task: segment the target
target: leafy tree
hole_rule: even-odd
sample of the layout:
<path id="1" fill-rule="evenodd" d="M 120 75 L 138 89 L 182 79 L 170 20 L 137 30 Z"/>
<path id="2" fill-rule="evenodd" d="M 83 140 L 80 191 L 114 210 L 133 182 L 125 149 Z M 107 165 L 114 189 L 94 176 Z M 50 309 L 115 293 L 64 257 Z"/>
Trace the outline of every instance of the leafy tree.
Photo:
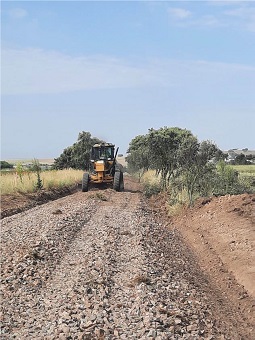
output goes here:
<path id="1" fill-rule="evenodd" d="M 126 160 L 128 164 L 128 169 L 131 171 L 136 171 L 140 170 L 144 171 L 149 169 L 149 155 L 148 140 L 147 136 L 142 135 L 138 135 L 140 136 L 137 136 L 130 142 L 129 147 L 127 151 L 128 153 L 128 157 L 127 155 Z"/>
<path id="2" fill-rule="evenodd" d="M 6 161 L 0 161 L 0 168 L 3 169 L 12 169 L 13 168 L 13 164 L 11 164 Z"/>
<path id="3" fill-rule="evenodd" d="M 215 153 L 215 156 L 214 157 L 216 162 L 218 162 L 222 160 L 224 160 L 228 158 L 228 153 L 224 153 L 222 150 L 218 149 Z"/>
<path id="4" fill-rule="evenodd" d="M 215 165 L 208 162 L 218 153 L 219 155 L 219 150 L 215 144 L 209 141 L 203 141 L 198 145 L 198 149 L 196 151 L 193 155 L 192 159 L 188 160 L 184 167 L 181 168 L 182 173 L 183 183 L 188 192 L 189 200 L 190 204 L 193 204 L 194 198 L 194 194 L 197 192 L 203 195 L 207 195 L 211 188 L 209 183 L 212 183 L 208 180 L 212 178 L 215 172 Z"/>
<path id="5" fill-rule="evenodd" d="M 255 160 L 255 155 L 249 154 L 250 155 L 246 155 L 246 159 L 251 162 L 251 161 Z"/>
<path id="6" fill-rule="evenodd" d="M 104 142 L 104 141 L 94 137 L 91 137 L 91 133 L 82 131 L 78 136 L 78 140 L 73 146 L 72 159 L 74 163 L 74 168 L 79 169 L 84 169 L 88 170 L 90 166 L 90 155 L 92 146 L 97 143 L 101 143 Z"/>
<path id="7" fill-rule="evenodd" d="M 90 168 L 90 156 L 91 148 L 94 144 L 98 143 L 102 143 L 103 141 L 97 138 L 91 136 L 90 132 L 83 131 L 79 133 L 77 142 L 76 142 L 71 146 L 65 148 L 61 155 L 57 158 L 55 160 L 54 164 L 54 168 L 58 169 L 71 168 L 87 170 Z"/>
<path id="8" fill-rule="evenodd" d="M 237 165 L 243 165 L 250 164 L 252 163 L 248 160 L 247 160 L 246 156 L 242 153 L 241 154 L 236 156 L 234 163 Z"/>
<path id="9" fill-rule="evenodd" d="M 195 193 L 198 192 L 204 194 L 209 192 L 210 188 L 207 181 L 211 178 L 216 171 L 215 164 L 208 162 L 214 158 L 223 159 L 224 155 L 215 144 L 209 141 L 198 142 L 197 138 L 188 130 L 175 127 L 165 127 L 157 130 L 151 128 L 146 136 L 136 136 L 131 142 L 128 150 L 129 154 L 127 159 L 128 164 L 136 168 L 153 169 L 161 176 L 161 189 L 165 190 L 171 182 L 171 191 L 173 194 L 177 191 L 186 188 L 189 196 L 189 200 L 192 205 Z"/>
<path id="10" fill-rule="evenodd" d="M 54 164 L 53 167 L 57 169 L 72 168 L 74 168 L 74 163 L 72 159 L 73 146 L 68 146 L 70 147 L 65 148 L 61 155 L 57 158 L 54 160 Z"/>
<path id="11" fill-rule="evenodd" d="M 150 129 L 148 136 L 150 154 L 150 158 L 149 156 L 151 167 L 154 168 L 161 176 L 162 184 L 162 188 L 165 189 L 170 179 L 178 176 L 182 169 L 184 167 L 191 162 L 197 150 L 198 146 L 198 142 L 196 138 L 192 134 L 190 131 L 176 127 L 171 128 L 165 127 L 158 130 Z"/>

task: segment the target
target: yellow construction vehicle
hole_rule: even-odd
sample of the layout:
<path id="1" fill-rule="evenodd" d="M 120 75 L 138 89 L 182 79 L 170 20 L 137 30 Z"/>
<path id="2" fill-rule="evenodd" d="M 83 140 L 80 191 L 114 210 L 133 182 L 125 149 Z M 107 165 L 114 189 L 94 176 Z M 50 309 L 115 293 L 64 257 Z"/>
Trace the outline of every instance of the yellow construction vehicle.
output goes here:
<path id="1" fill-rule="evenodd" d="M 119 191 L 124 190 L 123 172 L 121 168 L 121 165 L 116 162 L 117 155 L 119 147 L 115 153 L 115 145 L 110 143 L 102 143 L 100 144 L 96 144 L 92 147 L 91 156 L 91 171 L 83 173 L 82 186 L 82 191 L 84 192 L 88 191 L 91 184 L 108 184 L 113 187 L 114 190 Z"/>

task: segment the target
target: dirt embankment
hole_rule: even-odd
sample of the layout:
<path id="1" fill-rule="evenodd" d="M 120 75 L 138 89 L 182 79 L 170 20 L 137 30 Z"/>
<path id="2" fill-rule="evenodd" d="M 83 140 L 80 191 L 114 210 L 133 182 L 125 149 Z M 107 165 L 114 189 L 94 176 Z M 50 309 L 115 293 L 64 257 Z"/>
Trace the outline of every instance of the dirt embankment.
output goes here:
<path id="1" fill-rule="evenodd" d="M 195 207 L 186 211 L 172 222 L 177 224 L 183 235 L 189 244 L 191 244 L 198 254 L 202 265 L 206 270 L 215 272 L 219 267 L 221 273 L 227 270 L 229 275 L 227 285 L 231 287 L 231 277 L 234 276 L 239 284 L 243 286 L 251 296 L 255 297 L 255 199 L 255 195 L 244 194 L 235 196 L 227 196 L 209 199 L 202 199 L 196 203 Z M 219 261 L 215 261 L 213 254 L 217 254 Z M 245 295 L 239 298 L 245 297 Z"/>
<path id="2" fill-rule="evenodd" d="M 185 208 L 175 216 L 169 215 L 165 196 L 151 198 L 150 205 L 156 216 L 167 216 L 165 222 L 169 229 L 178 230 L 181 234 L 185 242 L 192 251 L 200 267 L 213 285 L 222 292 L 223 299 L 234 305 L 251 320 L 254 319 L 255 307 L 255 198 L 255 194 L 244 194 L 240 195 L 229 195 L 221 197 L 203 198 L 199 199 L 192 208 Z"/>
<path id="3" fill-rule="evenodd" d="M 193 209 L 184 211 L 178 218 L 170 219 L 165 213 L 165 202 L 158 198 L 149 205 L 141 194 L 139 184 L 126 177 L 126 192 L 117 193 L 110 189 L 73 194 L 3 219 L 1 231 L 1 283 L 2 287 L 1 310 L 1 338 L 36 339 L 181 339 L 254 339 L 254 307 L 252 286 L 248 284 L 254 275 L 254 196 L 246 195 L 218 198 L 199 202 Z"/>
<path id="4" fill-rule="evenodd" d="M 8 217 L 26 210 L 30 209 L 34 207 L 62 197 L 66 196 L 78 191 L 79 189 L 77 185 L 72 186 L 60 188 L 61 189 L 44 190 L 44 189 L 38 192 L 32 193 L 19 193 L 4 195 L 1 196 L 1 218 Z"/>

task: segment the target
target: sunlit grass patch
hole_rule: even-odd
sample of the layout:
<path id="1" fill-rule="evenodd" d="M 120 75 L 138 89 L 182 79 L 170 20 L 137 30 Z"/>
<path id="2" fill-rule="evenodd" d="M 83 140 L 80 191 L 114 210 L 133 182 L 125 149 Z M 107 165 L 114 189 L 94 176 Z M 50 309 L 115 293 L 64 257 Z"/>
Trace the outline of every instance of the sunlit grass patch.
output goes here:
<path id="1" fill-rule="evenodd" d="M 250 164 L 252 165 L 232 165 L 230 166 L 234 168 L 234 170 L 238 171 L 239 175 L 242 176 L 254 176 L 255 178 L 255 164 Z"/>
<path id="2" fill-rule="evenodd" d="M 149 197 L 153 195 L 158 194 L 161 190 L 160 176 L 157 176 L 155 171 L 153 170 L 147 170 L 143 175 L 141 179 L 141 181 L 143 185 L 143 191 L 146 197 Z"/>
<path id="3" fill-rule="evenodd" d="M 24 171 L 18 174 L 15 172 L 9 172 L 1 173 L 0 189 L 2 195 L 7 194 L 12 194 L 16 192 L 26 193 L 30 193 L 36 191 L 37 176 L 34 172 L 28 171 Z M 77 184 L 81 182 L 83 171 L 81 170 L 65 169 L 67 170 L 54 170 L 42 172 L 40 174 L 43 189 L 50 190 L 65 187 L 71 186 Z"/>

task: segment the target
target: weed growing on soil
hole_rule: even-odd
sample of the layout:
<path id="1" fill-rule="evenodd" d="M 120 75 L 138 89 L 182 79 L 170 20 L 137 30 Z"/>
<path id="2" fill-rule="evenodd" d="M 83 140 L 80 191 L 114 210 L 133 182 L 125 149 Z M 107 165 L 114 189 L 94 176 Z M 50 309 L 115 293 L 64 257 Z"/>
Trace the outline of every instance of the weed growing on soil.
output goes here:
<path id="1" fill-rule="evenodd" d="M 23 167 L 21 163 L 18 163 L 16 169 L 17 176 L 19 177 L 21 183 L 23 183 L 23 179 L 24 171 Z"/>
<path id="2" fill-rule="evenodd" d="M 43 187 L 43 182 L 41 178 L 41 169 L 40 164 L 38 160 L 34 159 L 32 162 L 33 166 L 32 171 L 34 171 L 36 175 L 37 179 L 37 180 L 35 184 L 35 190 L 41 190 Z"/>

